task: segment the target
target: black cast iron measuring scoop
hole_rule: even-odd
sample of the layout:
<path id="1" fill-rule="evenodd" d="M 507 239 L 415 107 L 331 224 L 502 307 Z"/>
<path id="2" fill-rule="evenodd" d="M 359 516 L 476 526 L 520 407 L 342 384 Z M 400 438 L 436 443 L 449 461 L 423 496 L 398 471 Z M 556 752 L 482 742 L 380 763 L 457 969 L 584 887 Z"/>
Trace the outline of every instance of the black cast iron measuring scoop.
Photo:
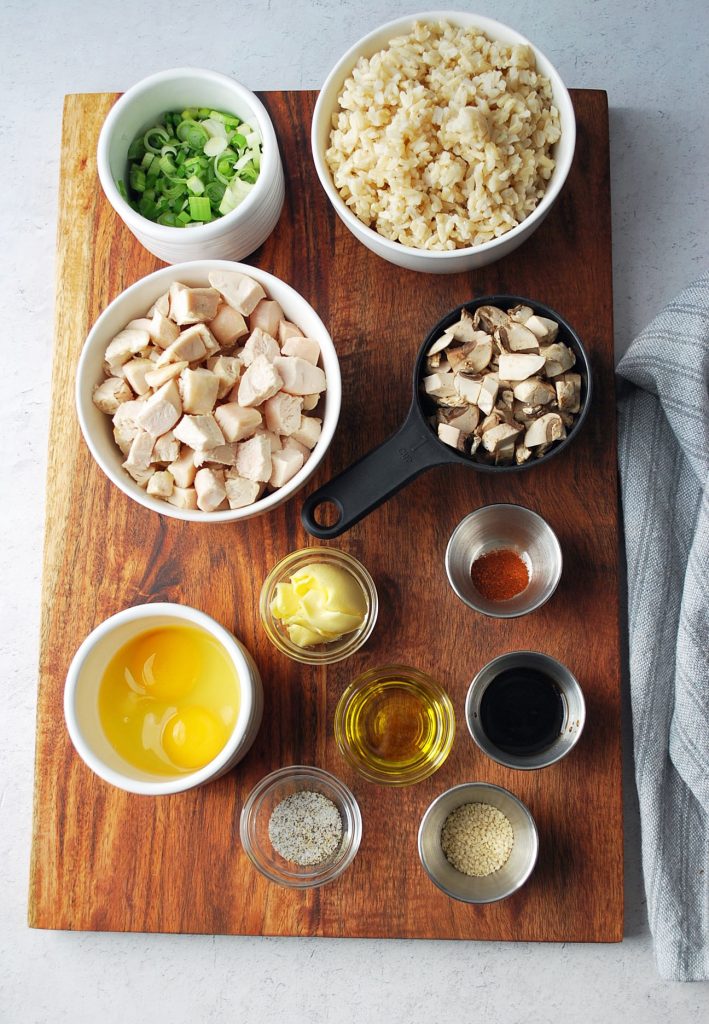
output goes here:
<path id="1" fill-rule="evenodd" d="M 557 312 L 543 304 L 523 297 L 511 295 L 493 295 L 479 298 L 461 305 L 442 318 L 431 330 L 419 350 L 413 373 L 413 400 L 404 423 L 390 438 L 354 463 L 308 497 L 303 504 L 301 518 L 306 531 L 319 539 L 330 539 L 340 535 L 429 468 L 445 464 L 458 464 L 477 471 L 499 474 L 523 472 L 544 463 L 561 452 L 578 434 L 587 416 L 592 392 L 591 364 L 577 333 Z M 428 418 L 435 410 L 435 405 L 427 399 L 420 386 L 428 350 L 443 331 L 459 320 L 463 309 L 471 314 L 482 305 L 496 306 L 505 310 L 517 305 L 529 306 L 539 315 L 555 320 L 559 325 L 558 339 L 572 349 L 577 357 L 574 369 L 582 377 L 580 410 L 565 439 L 558 442 L 543 456 L 518 465 L 496 465 L 480 462 L 442 442 L 429 424 Z M 332 525 L 321 525 L 316 518 L 316 511 L 323 505 L 334 506 L 340 515 Z"/>

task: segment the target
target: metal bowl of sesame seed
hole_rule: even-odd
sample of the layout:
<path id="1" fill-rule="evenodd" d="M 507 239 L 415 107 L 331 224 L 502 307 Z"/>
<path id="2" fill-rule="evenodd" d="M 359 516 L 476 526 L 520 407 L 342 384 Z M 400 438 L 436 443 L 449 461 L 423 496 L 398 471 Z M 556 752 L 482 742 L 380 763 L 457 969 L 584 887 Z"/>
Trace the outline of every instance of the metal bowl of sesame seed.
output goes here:
<path id="1" fill-rule="evenodd" d="M 274 771 L 259 782 L 246 799 L 240 818 L 240 837 L 245 851 L 256 868 L 269 880 L 286 887 L 303 889 L 320 886 L 337 878 L 352 862 L 359 848 L 362 834 L 361 812 L 353 794 L 337 777 L 317 767 L 294 765 Z"/>
<path id="2" fill-rule="evenodd" d="M 428 808 L 421 822 L 418 838 L 419 855 L 424 869 L 433 883 L 451 898 L 474 904 L 483 904 L 505 899 L 523 886 L 534 870 L 538 853 L 538 835 L 535 822 L 528 808 L 508 790 L 488 783 L 472 782 L 456 786 L 440 795 Z"/>

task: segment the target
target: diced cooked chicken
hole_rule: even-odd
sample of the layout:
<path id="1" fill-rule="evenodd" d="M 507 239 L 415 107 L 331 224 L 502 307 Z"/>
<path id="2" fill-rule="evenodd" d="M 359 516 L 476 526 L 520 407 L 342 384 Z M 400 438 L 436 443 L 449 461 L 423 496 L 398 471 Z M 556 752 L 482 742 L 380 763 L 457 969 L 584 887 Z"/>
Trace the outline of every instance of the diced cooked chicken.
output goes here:
<path id="1" fill-rule="evenodd" d="M 299 427 L 290 435 L 294 440 L 298 441 L 309 449 L 313 449 L 320 438 L 322 426 L 322 422 L 318 417 L 302 416 Z"/>
<path id="2" fill-rule="evenodd" d="M 288 340 L 294 337 L 302 337 L 303 335 L 302 331 L 294 324 L 286 320 L 282 320 L 278 327 L 278 340 L 280 345 L 284 346 Z"/>
<path id="3" fill-rule="evenodd" d="M 168 364 L 180 361 L 191 362 L 204 359 L 208 354 L 202 335 L 197 331 L 190 329 L 181 333 L 177 340 L 165 349 L 157 361 L 157 366 L 162 367 Z"/>
<path id="4" fill-rule="evenodd" d="M 128 454 L 132 443 L 139 430 L 138 417 L 144 407 L 144 403 L 137 400 L 132 400 L 121 403 L 113 416 L 113 429 L 114 439 L 124 455 Z"/>
<path id="5" fill-rule="evenodd" d="M 267 428 L 278 435 L 290 436 L 299 427 L 303 408 L 303 400 L 296 396 L 292 396 L 284 392 L 280 392 L 265 402 L 263 406 Z"/>
<path id="6" fill-rule="evenodd" d="M 279 436 L 262 425 L 256 429 L 254 436 L 264 436 L 268 439 L 271 451 L 272 452 L 282 449 L 282 442 Z"/>
<path id="7" fill-rule="evenodd" d="M 154 444 L 154 437 L 144 430 L 139 429 L 133 440 L 126 460 L 124 466 L 130 470 L 147 470 L 151 463 Z"/>
<path id="8" fill-rule="evenodd" d="M 212 414 L 204 415 L 184 415 L 174 429 L 174 434 L 176 438 L 196 451 L 201 451 L 214 448 L 225 443 L 225 439 L 217 422 Z"/>
<path id="9" fill-rule="evenodd" d="M 192 487 L 183 488 L 179 486 L 174 486 L 172 492 L 165 500 L 176 507 L 187 510 L 195 510 L 198 508 L 197 501 L 197 491 Z"/>
<path id="10" fill-rule="evenodd" d="M 215 463 L 226 466 L 234 466 L 236 463 L 237 447 L 235 443 L 227 443 L 205 451 L 194 452 L 194 463 L 198 468 L 207 463 Z"/>
<path id="11" fill-rule="evenodd" d="M 133 392 L 139 395 L 144 395 L 150 390 L 150 386 L 146 380 L 146 374 L 154 369 L 154 364 L 150 359 L 138 357 L 130 360 L 124 364 L 123 369 L 125 376 Z"/>
<path id="12" fill-rule="evenodd" d="M 112 415 L 118 410 L 120 405 L 133 399 L 133 393 L 124 379 L 117 377 L 108 377 L 94 389 L 92 398 L 95 405 L 103 414 Z"/>
<path id="13" fill-rule="evenodd" d="M 211 320 L 216 316 L 220 298 L 219 292 L 215 288 L 195 287 L 187 287 L 175 282 L 170 289 L 170 304 L 169 317 L 177 324 L 181 326 L 207 322 Z"/>
<path id="14" fill-rule="evenodd" d="M 161 387 L 147 399 L 137 418 L 137 423 L 155 439 L 175 426 L 182 413 L 182 405 L 177 385 L 173 379 Z"/>
<path id="15" fill-rule="evenodd" d="M 255 431 L 262 424 L 262 415 L 258 410 L 251 408 L 244 408 L 236 402 L 229 402 L 217 407 L 215 411 L 215 417 L 224 436 L 228 442 L 235 442 L 244 440 L 254 435 Z"/>
<path id="16" fill-rule="evenodd" d="M 196 473 L 195 457 L 195 453 L 193 449 L 186 445 L 182 445 L 178 458 L 169 465 L 168 469 L 173 477 L 175 482 L 175 486 L 182 488 L 190 488 L 194 481 Z"/>
<path id="17" fill-rule="evenodd" d="M 241 359 L 244 365 L 248 367 L 258 355 L 264 356 L 270 362 L 272 362 L 281 355 L 278 343 L 275 338 L 260 328 L 256 328 L 252 332 L 245 344 Z"/>
<path id="18" fill-rule="evenodd" d="M 214 372 L 202 367 L 193 370 L 188 368 L 183 371 L 179 379 L 179 388 L 182 400 L 182 406 L 185 413 L 194 414 L 204 414 L 212 412 L 216 403 L 219 386 L 219 379 Z"/>
<path id="19" fill-rule="evenodd" d="M 175 460 L 179 457 L 180 449 L 180 443 L 174 436 L 174 432 L 170 430 L 155 440 L 152 455 L 152 462 L 171 462 Z"/>
<path id="20" fill-rule="evenodd" d="M 158 471 L 153 474 L 148 481 L 147 486 L 147 493 L 153 496 L 165 499 L 169 498 L 173 491 L 174 487 L 174 479 L 172 475 L 168 470 L 163 471 Z"/>
<path id="21" fill-rule="evenodd" d="M 231 509 L 236 509 L 244 507 L 254 503 L 260 495 L 262 488 L 262 484 L 237 476 L 227 476 L 225 483 L 225 488 L 228 502 Z"/>
<path id="22" fill-rule="evenodd" d="M 150 388 L 157 389 L 170 380 L 178 378 L 184 369 L 190 365 L 187 361 L 182 360 L 153 369 L 146 373 L 145 380 Z"/>
<path id="23" fill-rule="evenodd" d="M 274 360 L 274 364 L 282 379 L 283 390 L 292 395 L 301 395 L 320 393 L 326 390 L 326 377 L 322 369 L 297 356 L 280 356 Z"/>
<path id="24" fill-rule="evenodd" d="M 239 508 L 258 500 L 265 490 L 281 487 L 293 478 L 311 454 L 321 434 L 322 420 L 309 414 L 322 404 L 327 379 L 318 362 L 321 357 L 319 344 L 286 319 L 282 307 L 245 273 L 219 270 L 210 275 L 210 287 L 192 288 L 177 281 L 153 304 L 144 317 L 136 317 L 108 344 L 104 366 L 105 379 L 95 388 L 95 407 L 113 418 L 114 439 L 123 454 L 125 471 L 153 496 L 183 509 Z M 471 319 L 464 316 L 453 332 L 459 344 L 470 338 Z M 446 400 L 452 405 L 465 405 L 470 423 L 479 413 L 454 391 Z M 451 377 L 450 364 L 444 359 L 438 362 Z"/>
<path id="25" fill-rule="evenodd" d="M 267 482 L 270 478 L 272 470 L 272 456 L 270 444 L 268 438 L 263 435 L 257 435 L 239 444 L 237 451 L 236 469 L 239 475 L 247 479 L 259 482 Z"/>
<path id="26" fill-rule="evenodd" d="M 277 301 L 265 298 L 260 300 L 254 308 L 249 318 L 249 325 L 252 331 L 259 329 L 272 337 L 277 338 L 278 332 L 279 324 L 284 321 L 285 315 L 281 306 Z"/>
<path id="27" fill-rule="evenodd" d="M 241 359 L 235 356 L 218 355 L 220 356 L 211 357 L 207 362 L 207 368 L 213 372 L 217 377 L 219 382 L 217 396 L 218 400 L 223 398 L 227 395 L 239 378 L 242 366 Z"/>
<path id="28" fill-rule="evenodd" d="M 198 471 L 195 478 L 194 485 L 197 495 L 197 504 L 199 509 L 207 512 L 214 511 L 226 498 L 226 492 L 224 484 L 224 472 L 220 470 L 215 470 L 208 468 L 203 468 Z"/>
<path id="29" fill-rule="evenodd" d="M 238 403 L 244 407 L 255 407 L 272 397 L 283 387 L 284 381 L 275 363 L 270 362 L 264 355 L 258 355 L 246 369 L 239 382 L 238 395 Z"/>
<path id="30" fill-rule="evenodd" d="M 517 352 L 513 353 L 501 352 L 499 359 L 499 377 L 509 382 L 521 381 L 539 372 L 545 365 L 545 357 L 542 355 L 521 353 Z"/>
<path id="31" fill-rule="evenodd" d="M 180 330 L 176 323 L 156 309 L 152 317 L 148 331 L 150 338 L 157 347 L 161 349 L 165 349 L 177 339 L 180 333 Z"/>
<path id="32" fill-rule="evenodd" d="M 514 397 L 519 401 L 527 405 L 542 405 L 547 404 L 555 398 L 555 388 L 548 382 L 535 377 L 524 380 L 514 386 Z"/>
<path id="33" fill-rule="evenodd" d="M 114 375 L 116 369 L 122 367 L 132 356 L 146 352 L 150 345 L 150 336 L 146 330 L 125 329 L 116 335 L 107 347 L 105 354 L 105 363 Z"/>
<path id="34" fill-rule="evenodd" d="M 463 450 L 465 443 L 465 436 L 459 428 L 450 424 L 443 422 L 439 422 L 437 426 L 437 433 L 440 440 L 451 447 L 458 450 Z"/>
<path id="35" fill-rule="evenodd" d="M 297 356 L 314 365 L 317 365 L 320 355 L 320 347 L 317 341 L 311 338 L 300 336 L 294 336 L 285 341 L 282 345 L 281 351 L 284 356 Z"/>
<path id="36" fill-rule="evenodd" d="M 216 316 L 209 322 L 209 328 L 223 349 L 233 347 L 238 340 L 248 334 L 248 327 L 242 314 L 225 302 L 221 302 L 217 310 Z"/>
<path id="37" fill-rule="evenodd" d="M 526 431 L 524 438 L 524 443 L 527 448 L 532 448 L 559 440 L 566 436 L 566 431 L 559 413 L 547 413 L 530 424 Z"/>
<path id="38" fill-rule="evenodd" d="M 248 316 L 252 313 L 259 301 L 267 297 L 263 288 L 253 279 L 239 272 L 233 271 L 211 271 L 208 276 L 210 284 L 220 292 L 226 302 L 244 316 Z"/>
<path id="39" fill-rule="evenodd" d="M 291 480 L 302 467 L 304 463 L 304 458 L 301 453 L 293 449 L 284 449 L 272 453 L 272 471 L 269 480 L 270 485 L 275 488 L 281 487 Z"/>
<path id="40" fill-rule="evenodd" d="M 288 436 L 283 438 L 283 450 L 292 450 L 299 451 L 303 456 L 305 462 L 311 453 L 310 449 L 292 436 Z"/>
<path id="41" fill-rule="evenodd" d="M 165 291 L 154 303 L 147 312 L 146 316 L 152 318 L 156 311 L 160 313 L 165 317 L 169 316 L 170 296 L 169 291 Z"/>
<path id="42" fill-rule="evenodd" d="M 570 369 L 575 365 L 576 359 L 574 352 L 562 343 L 556 343 L 546 346 L 542 346 L 541 350 L 541 354 L 545 361 L 545 371 L 548 377 L 554 377 L 559 375 Z"/>
<path id="43" fill-rule="evenodd" d="M 141 488 L 146 489 L 149 481 L 156 471 L 156 467 L 151 465 L 144 469 L 130 464 L 127 460 L 121 466 Z"/>

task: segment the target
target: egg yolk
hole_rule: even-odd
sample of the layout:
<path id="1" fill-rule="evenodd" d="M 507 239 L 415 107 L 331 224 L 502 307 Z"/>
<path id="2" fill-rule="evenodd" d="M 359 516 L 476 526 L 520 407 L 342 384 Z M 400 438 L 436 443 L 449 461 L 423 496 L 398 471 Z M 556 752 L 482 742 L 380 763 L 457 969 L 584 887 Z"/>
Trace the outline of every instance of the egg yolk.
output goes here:
<path id="1" fill-rule="evenodd" d="M 98 694 L 99 715 L 106 738 L 121 758 L 133 767 L 152 775 L 174 776 L 203 767 L 213 760 L 225 746 L 236 724 L 239 707 L 239 681 L 235 666 L 224 647 L 206 631 L 192 626 L 168 626 L 147 631 L 133 638 L 116 652 L 104 671 Z"/>
<path id="2" fill-rule="evenodd" d="M 226 731 L 221 721 L 206 708 L 194 705 L 189 705 L 181 709 L 168 720 L 163 731 L 162 745 L 169 758 L 176 764 L 185 769 L 194 770 L 205 765 L 214 759 L 224 746 L 226 739 Z"/>

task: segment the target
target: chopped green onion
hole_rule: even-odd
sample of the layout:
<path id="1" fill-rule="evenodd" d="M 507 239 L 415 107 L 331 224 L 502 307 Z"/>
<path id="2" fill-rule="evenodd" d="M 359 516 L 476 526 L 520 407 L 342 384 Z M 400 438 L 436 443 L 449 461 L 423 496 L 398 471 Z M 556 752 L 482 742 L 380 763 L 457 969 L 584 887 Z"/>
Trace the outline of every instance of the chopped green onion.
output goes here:
<path id="1" fill-rule="evenodd" d="M 197 221 L 206 222 L 212 219 L 210 200 L 206 197 L 189 196 L 189 211 L 192 219 Z"/>
<path id="2" fill-rule="evenodd" d="M 140 214 L 165 226 L 180 228 L 197 226 L 229 213 L 245 199 L 258 178 L 261 161 L 262 141 L 256 128 L 234 115 L 210 109 L 197 107 L 165 113 L 155 124 L 133 140 L 128 150 L 127 176 L 117 182 L 120 194 Z"/>

